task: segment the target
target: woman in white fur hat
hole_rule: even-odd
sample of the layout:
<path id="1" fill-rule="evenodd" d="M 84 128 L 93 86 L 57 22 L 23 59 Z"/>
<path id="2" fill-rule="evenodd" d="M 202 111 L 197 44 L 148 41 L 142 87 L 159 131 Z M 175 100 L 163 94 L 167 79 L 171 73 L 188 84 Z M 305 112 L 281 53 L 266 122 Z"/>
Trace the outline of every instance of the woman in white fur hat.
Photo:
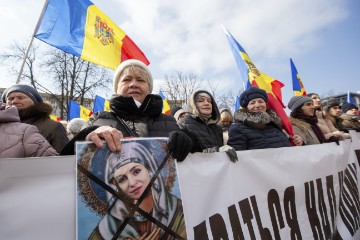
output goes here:
<path id="1" fill-rule="evenodd" d="M 142 62 L 138 60 L 132 59 L 121 63 L 116 70 L 114 76 L 114 94 L 110 100 L 110 112 L 100 112 L 94 113 L 88 122 L 83 128 L 69 143 L 62 152 L 62 155 L 74 154 L 74 142 L 80 140 L 86 140 L 94 142 L 99 147 L 103 146 L 102 140 L 105 140 L 110 150 L 114 152 L 121 150 L 121 146 L 120 139 L 124 137 L 169 137 L 169 147 L 173 157 L 180 161 L 184 160 L 192 147 L 192 140 L 184 133 L 180 131 L 173 116 L 162 114 L 162 109 L 163 103 L 162 98 L 158 95 L 151 94 L 153 87 L 153 77 L 148 67 Z"/>

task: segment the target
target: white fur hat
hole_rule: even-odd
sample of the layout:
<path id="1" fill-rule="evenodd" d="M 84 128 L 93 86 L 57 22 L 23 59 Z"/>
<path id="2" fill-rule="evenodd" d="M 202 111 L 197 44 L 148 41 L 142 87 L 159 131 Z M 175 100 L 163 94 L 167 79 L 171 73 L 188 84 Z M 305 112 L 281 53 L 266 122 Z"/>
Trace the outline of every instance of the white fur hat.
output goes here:
<path id="1" fill-rule="evenodd" d="M 150 91 L 150 93 L 152 92 L 153 88 L 153 78 L 151 73 L 148 67 L 142 62 L 138 60 L 134 59 L 130 59 L 130 60 L 123 61 L 117 68 L 114 74 L 113 82 L 114 88 L 114 92 L 116 93 L 118 87 L 118 83 L 121 75 L 126 68 L 132 66 L 137 66 L 141 68 L 146 72 L 148 79 L 148 83 Z"/>

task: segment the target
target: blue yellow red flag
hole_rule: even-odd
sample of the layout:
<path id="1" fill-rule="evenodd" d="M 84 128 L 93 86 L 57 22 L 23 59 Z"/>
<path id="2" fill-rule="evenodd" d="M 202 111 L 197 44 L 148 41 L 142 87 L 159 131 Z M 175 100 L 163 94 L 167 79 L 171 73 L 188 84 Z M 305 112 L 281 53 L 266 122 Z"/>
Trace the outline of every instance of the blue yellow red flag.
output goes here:
<path id="1" fill-rule="evenodd" d="M 86 120 L 87 122 L 92 114 L 92 111 L 89 109 L 72 100 L 70 100 L 69 103 L 68 115 L 68 119 L 69 121 L 74 118 L 81 118 Z"/>
<path id="2" fill-rule="evenodd" d="M 160 89 L 159 94 L 161 97 L 163 101 L 163 104 L 162 113 L 166 114 L 170 114 L 171 110 L 170 112 L 170 107 L 164 95 Z"/>
<path id="3" fill-rule="evenodd" d="M 89 0 L 48 0 L 44 13 L 41 18 L 39 26 L 36 30 L 34 36 L 38 39 L 61 50 L 87 61 L 112 69 L 116 69 L 121 62 L 130 59 L 137 59 L 149 66 L 149 62 L 144 54 L 122 29 L 121 29 L 107 16 Z"/>
<path id="4" fill-rule="evenodd" d="M 306 92 L 303 84 L 299 74 L 291 58 L 290 57 L 291 70 L 292 76 L 292 80 L 294 95 L 297 96 L 305 96 L 306 94 Z"/>
<path id="5" fill-rule="evenodd" d="M 225 33 L 229 43 L 238 66 L 242 59 L 241 67 L 242 68 L 238 67 L 240 72 L 243 77 L 243 80 L 248 82 L 247 85 L 255 86 L 262 89 L 266 91 L 268 96 L 268 107 L 273 109 L 277 114 L 280 118 L 283 124 L 284 129 L 292 136 L 293 132 L 291 124 L 284 110 L 285 106 L 282 102 L 281 89 L 284 85 L 279 81 L 259 71 L 248 55 L 244 49 L 236 40 L 231 34 L 230 32 L 223 27 Z M 246 66 L 245 71 L 243 66 Z"/>
<path id="6" fill-rule="evenodd" d="M 54 115 L 50 114 L 50 119 L 54 120 L 55 121 L 59 121 L 57 122 L 62 121 L 62 119 Z"/>
<path id="7" fill-rule="evenodd" d="M 96 95 L 95 98 L 94 103 L 93 112 L 104 111 L 110 112 L 110 104 L 109 100 L 106 99 L 101 97 L 101 96 Z"/>

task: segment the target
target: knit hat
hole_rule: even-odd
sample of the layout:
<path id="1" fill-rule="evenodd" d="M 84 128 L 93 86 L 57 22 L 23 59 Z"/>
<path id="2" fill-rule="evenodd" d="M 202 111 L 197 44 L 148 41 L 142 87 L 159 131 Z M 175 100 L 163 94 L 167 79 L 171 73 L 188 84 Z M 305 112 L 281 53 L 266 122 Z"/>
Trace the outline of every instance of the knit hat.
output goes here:
<path id="1" fill-rule="evenodd" d="M 290 100 L 288 104 L 288 108 L 292 111 L 293 111 L 299 107 L 300 107 L 305 103 L 311 101 L 312 103 L 312 99 L 308 96 L 293 96 Z"/>
<path id="2" fill-rule="evenodd" d="M 330 109 L 331 108 L 335 106 L 339 106 L 340 104 L 339 100 L 335 98 L 329 98 L 329 99 L 322 101 L 322 106 L 324 111 L 328 112 Z"/>
<path id="3" fill-rule="evenodd" d="M 13 85 L 5 90 L 2 95 L 2 100 L 5 104 L 6 103 L 8 95 L 13 92 L 21 92 L 25 94 L 29 97 L 30 97 L 33 102 L 36 103 L 43 102 L 43 100 L 42 98 L 36 89 L 28 85 L 20 84 L 15 84 L 17 85 Z"/>
<path id="4" fill-rule="evenodd" d="M 341 105 L 341 106 L 343 113 L 345 113 L 350 110 L 354 109 L 358 110 L 358 106 L 357 108 L 354 104 L 350 103 L 346 103 L 348 102 L 344 103 Z"/>
<path id="5" fill-rule="evenodd" d="M 75 134 L 79 133 L 84 125 L 86 124 L 86 120 L 85 120 L 81 118 L 74 118 L 70 120 L 67 125 L 67 128 L 70 133 Z"/>
<path id="6" fill-rule="evenodd" d="M 179 106 L 173 106 L 175 107 L 171 107 L 170 110 L 170 114 L 174 116 L 177 111 L 183 108 Z"/>
<path id="7" fill-rule="evenodd" d="M 116 93 L 118 87 L 118 83 L 120 79 L 120 77 L 123 72 L 127 67 L 136 66 L 137 66 L 143 69 L 146 73 L 149 87 L 150 93 L 152 92 L 153 88 L 153 78 L 151 73 L 148 67 L 142 62 L 138 60 L 134 59 L 130 59 L 130 60 L 123 61 L 117 68 L 114 74 L 113 82 L 114 88 L 114 92 Z"/>
<path id="8" fill-rule="evenodd" d="M 268 97 L 266 91 L 262 89 L 255 87 L 251 87 L 246 90 L 240 95 L 240 103 L 241 107 L 246 108 L 249 102 L 254 99 L 257 98 L 261 98 L 266 102 L 268 102 Z"/>

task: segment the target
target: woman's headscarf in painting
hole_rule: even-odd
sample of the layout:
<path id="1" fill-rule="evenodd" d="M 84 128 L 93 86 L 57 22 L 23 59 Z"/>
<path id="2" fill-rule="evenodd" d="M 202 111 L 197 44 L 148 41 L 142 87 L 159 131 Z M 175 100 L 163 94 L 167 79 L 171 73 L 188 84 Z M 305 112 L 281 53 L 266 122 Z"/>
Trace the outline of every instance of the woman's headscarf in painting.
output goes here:
<path id="1" fill-rule="evenodd" d="M 121 153 L 110 153 L 107 161 L 106 170 L 106 175 L 105 179 L 106 183 L 115 189 L 118 189 L 110 182 L 116 170 L 125 165 L 132 162 L 142 164 L 148 171 L 151 179 L 153 177 L 158 168 L 157 164 L 150 151 L 143 145 L 134 141 L 130 141 L 128 142 L 123 142 Z M 176 198 L 167 191 L 165 187 L 165 182 L 160 173 L 152 185 L 151 192 L 153 197 L 154 205 L 152 212 L 152 216 L 167 226 L 170 223 L 176 209 Z M 107 192 L 108 206 L 111 208 L 108 214 L 103 218 L 99 224 L 99 229 L 102 235 L 106 239 L 111 239 L 124 219 L 128 216 L 129 209 L 126 203 Z M 137 237 L 139 236 L 135 229 L 128 224 L 120 236 Z"/>

